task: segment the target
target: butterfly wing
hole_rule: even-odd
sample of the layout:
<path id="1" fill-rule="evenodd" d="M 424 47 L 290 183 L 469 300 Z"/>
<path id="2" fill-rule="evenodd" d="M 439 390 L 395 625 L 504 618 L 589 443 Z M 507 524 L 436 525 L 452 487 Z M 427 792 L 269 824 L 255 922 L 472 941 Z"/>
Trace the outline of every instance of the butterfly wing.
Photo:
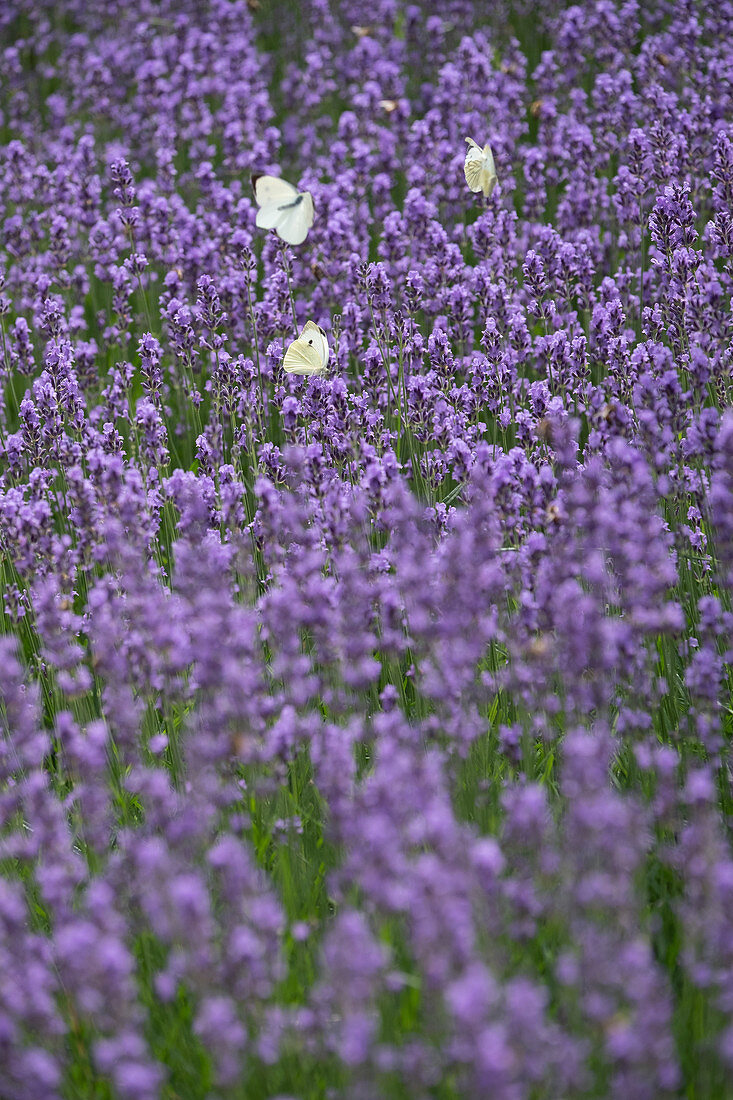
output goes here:
<path id="1" fill-rule="evenodd" d="M 267 175 L 253 175 L 252 180 L 256 202 L 261 207 L 291 203 L 298 195 L 297 189 L 291 184 L 281 178 Z"/>
<path id="2" fill-rule="evenodd" d="M 310 375 L 323 373 L 324 367 L 322 359 L 314 345 L 299 337 L 299 338 L 292 342 L 286 351 L 283 362 L 283 369 L 288 373 L 302 375 Z"/>
<path id="3" fill-rule="evenodd" d="M 482 188 L 483 156 L 480 149 L 476 149 L 472 148 L 467 152 L 464 167 L 464 172 L 467 184 L 472 192 L 479 192 Z"/>
<path id="4" fill-rule="evenodd" d="M 494 159 L 491 147 L 487 143 L 482 149 L 473 139 L 466 137 L 466 142 L 470 145 L 465 157 L 464 172 L 467 183 L 471 191 L 475 193 L 482 191 L 485 197 L 490 197 L 497 182 Z"/>
<path id="5" fill-rule="evenodd" d="M 295 202 L 284 204 L 286 208 L 281 208 L 281 219 L 276 226 L 277 232 L 281 239 L 292 245 L 299 245 L 304 241 L 314 220 L 314 210 L 312 198 L 309 192 L 302 192 L 297 198 Z"/>
<path id="6" fill-rule="evenodd" d="M 496 173 L 495 164 L 492 150 L 490 145 L 486 144 L 482 151 L 485 167 L 488 170 L 489 174 L 495 177 Z"/>
<path id="7" fill-rule="evenodd" d="M 275 203 L 263 206 L 257 211 L 256 220 L 257 227 L 264 229 L 275 229 L 283 219 L 283 213 L 280 204 Z"/>
<path id="8" fill-rule="evenodd" d="M 489 144 L 485 144 L 482 153 L 482 169 L 481 188 L 485 197 L 490 197 L 498 181 L 497 178 L 493 153 Z"/>
<path id="9" fill-rule="evenodd" d="M 309 320 L 304 327 L 300 335 L 299 340 L 305 342 L 316 349 L 323 369 L 325 370 L 327 366 L 330 352 L 326 335 L 322 328 Z"/>
<path id="10" fill-rule="evenodd" d="M 330 355 L 330 351 L 326 334 L 323 329 L 317 326 L 321 337 L 322 345 L 322 353 L 324 370 L 327 368 Z"/>
<path id="11" fill-rule="evenodd" d="M 498 181 L 496 174 L 485 167 L 481 173 L 481 181 L 480 186 L 485 198 L 490 197 Z"/>

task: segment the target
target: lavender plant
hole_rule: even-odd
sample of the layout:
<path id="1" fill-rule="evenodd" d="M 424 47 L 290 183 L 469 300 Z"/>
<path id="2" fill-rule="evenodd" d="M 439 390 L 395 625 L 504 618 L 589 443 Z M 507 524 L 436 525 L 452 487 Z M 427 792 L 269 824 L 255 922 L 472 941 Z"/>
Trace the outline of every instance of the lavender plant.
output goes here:
<path id="1" fill-rule="evenodd" d="M 733 1071 L 732 822 L 733 337 L 733 3 L 705 0 L 474 3 L 329 0 L 133 0 L 121 6 L 78 0 L 10 0 L 0 10 L 0 1088 L 1 1100 L 316 1100 L 322 1098 L 723 1100 Z"/>

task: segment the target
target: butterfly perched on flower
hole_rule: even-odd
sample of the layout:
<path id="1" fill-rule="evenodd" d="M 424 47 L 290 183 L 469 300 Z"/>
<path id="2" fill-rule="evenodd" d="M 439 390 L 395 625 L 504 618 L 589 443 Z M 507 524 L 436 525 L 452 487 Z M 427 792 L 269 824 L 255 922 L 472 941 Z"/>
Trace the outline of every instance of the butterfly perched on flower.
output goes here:
<path id="1" fill-rule="evenodd" d="M 473 139 L 465 137 L 469 147 L 465 157 L 464 170 L 466 181 L 471 191 L 476 193 L 482 191 L 486 199 L 490 196 L 498 182 L 492 150 L 488 143 L 482 148 Z"/>
<path id="2" fill-rule="evenodd" d="M 302 244 L 314 220 L 314 207 L 312 197 L 309 191 L 300 192 L 291 184 L 281 178 L 268 175 L 252 175 L 252 183 L 256 201 L 259 207 L 256 218 L 256 226 L 265 229 L 274 229 L 281 239 L 291 245 Z"/>
<path id="3" fill-rule="evenodd" d="M 305 325 L 297 339 L 290 344 L 285 353 L 283 367 L 286 372 L 291 374 L 308 375 L 322 374 L 326 370 L 329 358 L 329 348 L 326 334 L 320 326 L 309 320 Z"/>

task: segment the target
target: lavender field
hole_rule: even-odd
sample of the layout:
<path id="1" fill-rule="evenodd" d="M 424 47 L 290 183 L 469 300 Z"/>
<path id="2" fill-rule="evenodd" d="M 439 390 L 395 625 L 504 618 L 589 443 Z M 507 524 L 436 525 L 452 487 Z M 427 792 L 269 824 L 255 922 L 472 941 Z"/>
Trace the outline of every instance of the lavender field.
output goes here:
<path id="1" fill-rule="evenodd" d="M 485 0 L 61 0 L 4 0 L 0 19 L 0 1100 L 711 1100 L 733 1097 L 733 610 L 733 3 L 728 0 Z"/>

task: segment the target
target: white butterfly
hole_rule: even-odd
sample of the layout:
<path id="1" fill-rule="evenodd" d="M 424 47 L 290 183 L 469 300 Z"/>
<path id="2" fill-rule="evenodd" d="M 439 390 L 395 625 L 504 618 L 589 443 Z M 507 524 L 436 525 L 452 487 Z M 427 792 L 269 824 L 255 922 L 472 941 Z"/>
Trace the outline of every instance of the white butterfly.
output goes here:
<path id="1" fill-rule="evenodd" d="M 470 190 L 475 193 L 482 191 L 486 199 L 490 196 L 498 182 L 492 150 L 488 142 L 482 149 L 472 138 L 466 137 L 469 148 L 466 154 L 464 168 L 465 177 Z"/>
<path id="2" fill-rule="evenodd" d="M 275 229 L 279 237 L 288 244 L 297 245 L 304 241 L 314 220 L 314 206 L 310 192 L 298 192 L 296 188 L 281 178 L 267 175 L 253 175 L 252 180 L 256 201 L 259 207 L 256 218 L 256 226 L 265 229 Z"/>
<path id="3" fill-rule="evenodd" d="M 325 372 L 329 358 L 329 349 L 326 334 L 322 328 L 309 320 L 305 325 L 297 339 L 290 344 L 285 353 L 283 367 L 286 372 L 291 374 L 308 375 L 321 374 Z"/>

